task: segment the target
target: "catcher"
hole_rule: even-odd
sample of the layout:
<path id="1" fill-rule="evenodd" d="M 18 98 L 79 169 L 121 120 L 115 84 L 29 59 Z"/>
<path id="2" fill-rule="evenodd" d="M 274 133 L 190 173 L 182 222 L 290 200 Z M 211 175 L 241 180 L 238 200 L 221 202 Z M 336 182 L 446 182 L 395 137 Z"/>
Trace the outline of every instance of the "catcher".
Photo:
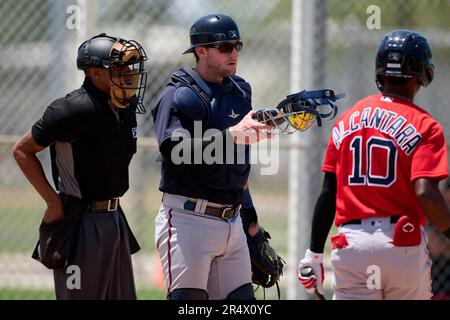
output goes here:
<path id="1" fill-rule="evenodd" d="M 209 299 L 254 300 L 251 260 L 254 264 L 253 279 L 263 286 L 272 286 L 281 276 L 282 263 L 268 243 L 266 233 L 259 227 L 247 183 L 250 170 L 249 155 L 250 149 L 248 145 L 244 145 L 245 164 L 213 163 L 186 161 L 177 164 L 172 154 L 177 147 L 185 145 L 192 146 L 188 154 L 194 159 L 197 151 L 201 154 L 214 139 L 234 138 L 248 130 L 258 132 L 270 130 L 272 126 L 255 121 L 251 118 L 256 112 L 251 110 L 251 87 L 245 80 L 235 75 L 239 52 L 242 47 L 238 26 L 231 17 L 221 14 L 214 14 L 203 17 L 196 21 L 190 30 L 191 47 L 184 53 L 193 53 L 197 62 L 194 68 L 180 68 L 172 74 L 171 80 L 163 90 L 152 113 L 162 161 L 162 173 L 160 189 L 164 194 L 162 204 L 156 219 L 155 239 L 162 263 L 168 300 L 204 300 Z M 213 129 L 219 133 L 215 136 L 204 138 L 195 136 L 193 128 L 201 124 L 202 132 Z M 236 143 L 232 150 L 223 150 L 233 156 L 237 155 Z M 251 143 L 259 141 L 265 135 L 256 134 Z M 249 238 L 250 252 L 247 245 L 246 234 Z M 244 231 L 241 217 L 244 222 Z"/>

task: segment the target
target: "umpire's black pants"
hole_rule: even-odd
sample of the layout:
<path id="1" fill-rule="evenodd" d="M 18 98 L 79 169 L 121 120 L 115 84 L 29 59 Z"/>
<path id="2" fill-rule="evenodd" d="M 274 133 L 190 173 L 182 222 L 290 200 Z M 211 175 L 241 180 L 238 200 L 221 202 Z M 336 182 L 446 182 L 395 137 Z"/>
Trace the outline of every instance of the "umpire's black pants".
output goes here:
<path id="1" fill-rule="evenodd" d="M 93 299 L 136 299 L 128 230 L 124 219 L 119 212 L 119 207 L 117 211 L 111 212 L 93 213 L 87 212 L 81 216 L 80 227 L 73 254 L 69 259 L 69 263 L 66 268 L 54 269 L 54 275 L 56 298 L 64 300 Z"/>

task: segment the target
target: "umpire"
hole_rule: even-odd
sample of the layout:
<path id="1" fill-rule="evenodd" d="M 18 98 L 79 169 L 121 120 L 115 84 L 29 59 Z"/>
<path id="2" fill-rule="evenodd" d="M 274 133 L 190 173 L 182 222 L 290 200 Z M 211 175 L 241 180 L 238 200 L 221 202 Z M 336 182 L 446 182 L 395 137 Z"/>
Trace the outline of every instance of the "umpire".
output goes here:
<path id="1" fill-rule="evenodd" d="M 53 269 L 56 295 L 56 299 L 136 299 L 131 257 L 140 248 L 127 223 L 120 205 L 120 198 L 128 190 L 129 184 L 128 166 L 136 151 L 137 133 L 136 112 L 145 111 L 142 102 L 146 81 L 144 62 L 147 58 L 141 45 L 137 42 L 109 36 L 103 33 L 84 42 L 78 49 L 77 66 L 86 76 L 82 87 L 50 103 L 43 115 L 13 147 L 14 156 L 23 173 L 48 205 L 40 227 L 40 240 L 33 256 L 49 268 Z M 36 154 L 50 146 L 53 179 L 58 193 L 51 187 Z"/>

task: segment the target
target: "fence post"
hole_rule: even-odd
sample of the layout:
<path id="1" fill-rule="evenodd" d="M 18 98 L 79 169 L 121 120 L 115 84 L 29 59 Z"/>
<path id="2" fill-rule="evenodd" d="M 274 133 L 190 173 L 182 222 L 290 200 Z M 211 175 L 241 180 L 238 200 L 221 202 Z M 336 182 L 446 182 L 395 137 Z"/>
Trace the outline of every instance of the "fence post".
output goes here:
<path id="1" fill-rule="evenodd" d="M 314 127 L 303 133 L 296 133 L 291 136 L 289 187 L 288 245 L 288 283 L 287 298 L 291 300 L 296 299 L 307 299 L 308 297 L 297 279 L 296 273 L 297 263 L 309 245 L 311 221 L 314 204 L 319 191 L 322 178 L 320 173 L 322 136 L 320 128 Z M 292 0 L 292 9 L 291 92 L 296 92 L 303 89 L 308 90 L 318 89 L 322 87 L 324 82 L 325 42 L 326 6 L 326 0 Z"/>

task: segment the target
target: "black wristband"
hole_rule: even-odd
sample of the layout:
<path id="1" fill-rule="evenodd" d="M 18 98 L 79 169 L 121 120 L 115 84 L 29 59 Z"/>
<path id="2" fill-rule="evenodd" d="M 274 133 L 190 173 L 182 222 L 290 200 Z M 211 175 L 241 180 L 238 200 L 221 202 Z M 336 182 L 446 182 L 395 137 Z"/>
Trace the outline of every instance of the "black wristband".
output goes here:
<path id="1" fill-rule="evenodd" d="M 450 227 L 442 233 L 445 235 L 449 240 L 450 238 Z"/>

